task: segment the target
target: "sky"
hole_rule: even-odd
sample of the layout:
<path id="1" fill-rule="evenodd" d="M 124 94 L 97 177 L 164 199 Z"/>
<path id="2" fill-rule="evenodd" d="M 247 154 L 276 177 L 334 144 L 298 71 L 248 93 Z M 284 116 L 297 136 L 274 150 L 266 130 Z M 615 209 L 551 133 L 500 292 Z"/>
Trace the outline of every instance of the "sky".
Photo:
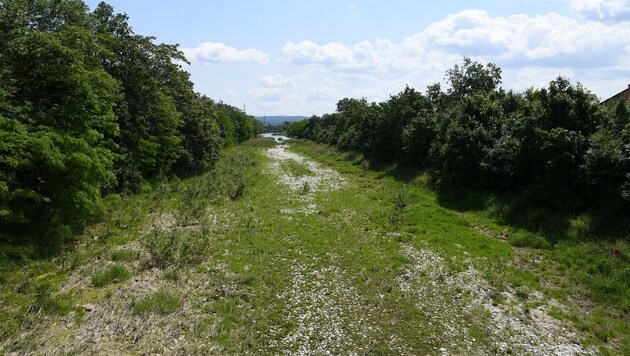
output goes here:
<path id="1" fill-rule="evenodd" d="M 523 91 L 529 88 L 541 88 L 560 75 L 567 77 L 574 83 L 578 82 L 602 99 L 624 90 L 630 83 L 630 0 L 524 0 L 482 1 L 440 0 L 435 1 L 405 0 L 300 0 L 177 0 L 107 0 L 117 12 L 126 13 L 135 32 L 142 35 L 155 36 L 160 43 L 178 44 L 190 62 L 182 67 L 191 74 L 195 90 L 212 98 L 242 108 L 252 115 L 319 115 L 335 111 L 337 101 L 343 97 L 366 98 L 369 102 L 386 100 L 408 86 L 424 92 L 427 86 L 437 82 L 444 84 L 444 73 L 467 57 L 482 63 L 494 62 L 503 70 L 503 89 Z M 87 0 L 88 6 L 93 10 L 100 1 Z"/>

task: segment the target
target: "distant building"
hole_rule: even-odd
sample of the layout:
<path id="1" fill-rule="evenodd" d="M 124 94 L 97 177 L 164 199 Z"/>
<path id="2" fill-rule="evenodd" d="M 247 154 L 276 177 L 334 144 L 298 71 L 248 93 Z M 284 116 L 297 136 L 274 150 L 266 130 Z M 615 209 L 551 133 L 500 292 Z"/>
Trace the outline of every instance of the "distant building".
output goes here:
<path id="1" fill-rule="evenodd" d="M 602 102 L 602 104 L 606 104 L 608 102 L 612 100 L 621 100 L 630 101 L 630 83 L 626 89 L 607 99 Z"/>

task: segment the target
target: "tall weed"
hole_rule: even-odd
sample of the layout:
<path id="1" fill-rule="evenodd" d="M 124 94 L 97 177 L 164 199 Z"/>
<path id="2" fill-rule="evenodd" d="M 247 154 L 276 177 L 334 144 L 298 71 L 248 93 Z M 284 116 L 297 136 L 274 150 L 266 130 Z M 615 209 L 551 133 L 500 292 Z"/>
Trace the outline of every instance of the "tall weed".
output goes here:
<path id="1" fill-rule="evenodd" d="M 188 230 L 174 229 L 166 230 L 156 229 L 151 231 L 143 243 L 150 255 L 150 265 L 162 268 L 172 265 L 182 265 L 196 263 L 200 262 L 204 257 L 209 245 L 209 233 L 206 229 L 200 230 Z"/>

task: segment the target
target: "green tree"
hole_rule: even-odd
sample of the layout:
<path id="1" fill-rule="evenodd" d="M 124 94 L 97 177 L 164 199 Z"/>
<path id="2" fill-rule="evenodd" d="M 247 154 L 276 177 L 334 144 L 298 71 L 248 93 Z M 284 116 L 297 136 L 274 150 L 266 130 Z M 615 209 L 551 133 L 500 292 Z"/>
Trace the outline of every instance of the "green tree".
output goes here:
<path id="1" fill-rule="evenodd" d="M 154 38 L 136 35 L 128 24 L 128 16 L 121 14 L 115 14 L 112 7 L 102 2 L 97 7 L 92 14 L 95 30 L 104 46 L 115 56 L 101 56 L 102 64 L 109 74 L 119 82 L 122 89 L 122 95 L 116 104 L 116 114 L 120 128 L 120 136 L 117 141 L 121 158 L 116 163 L 116 171 L 121 188 L 135 188 L 143 179 L 167 175 L 182 153 L 182 136 L 179 128 L 183 125 L 182 115 L 178 110 L 173 94 L 178 92 L 177 84 L 168 87 L 164 82 L 181 82 L 185 79 L 175 77 L 176 67 L 172 62 L 184 57 L 172 46 L 153 44 Z"/>
<path id="2" fill-rule="evenodd" d="M 487 93 L 496 90 L 502 80 L 501 75 L 502 71 L 499 67 L 492 63 L 485 64 L 485 66 L 477 62 L 473 62 L 470 58 L 464 57 L 462 66 L 456 65 L 451 69 L 446 72 L 446 79 L 450 86 L 447 92 L 450 97 L 456 102 L 463 99 L 470 94 L 475 93 Z"/>
<path id="3" fill-rule="evenodd" d="M 15 229 L 22 229 L 37 221 L 39 226 L 57 232 L 57 236 L 68 233 L 72 228 L 80 226 L 98 213 L 101 207 L 101 192 L 116 182 L 112 172 L 114 141 L 119 133 L 113 110 L 118 90 L 117 84 L 102 68 L 98 59 L 108 52 L 92 33 L 83 27 L 89 22 L 83 2 L 71 1 L 5 1 L 0 6 L 0 26 L 7 31 L 2 34 L 5 45 L 0 47 L 0 79 L 5 89 L 0 97 L 0 135 L 2 139 L 0 146 L 0 216 L 0 224 Z"/>

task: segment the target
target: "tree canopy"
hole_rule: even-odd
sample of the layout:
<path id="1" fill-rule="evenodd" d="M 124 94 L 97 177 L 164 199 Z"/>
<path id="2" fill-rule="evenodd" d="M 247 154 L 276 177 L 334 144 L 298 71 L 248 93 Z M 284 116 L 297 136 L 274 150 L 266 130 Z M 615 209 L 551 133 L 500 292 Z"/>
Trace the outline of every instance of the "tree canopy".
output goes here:
<path id="1" fill-rule="evenodd" d="M 572 214 L 595 208 L 614 214 L 627 214 L 630 204 L 630 105 L 622 100 L 602 106 L 596 96 L 579 84 L 573 84 L 566 78 L 560 77 L 550 82 L 547 88 L 530 89 L 523 93 L 505 92 L 501 87 L 501 68 L 491 63 L 484 65 L 464 57 L 463 64 L 446 71 L 445 79 L 449 86 L 444 92 L 439 83 L 429 86 L 424 94 L 408 87 L 382 103 L 369 103 L 364 99 L 343 98 L 339 101 L 336 112 L 290 124 L 288 131 L 290 135 L 336 145 L 343 149 L 359 151 L 368 159 L 410 164 L 430 172 L 434 186 L 441 192 L 450 193 L 465 189 L 503 192 L 518 196 L 529 205 L 542 206 Z"/>
<path id="2" fill-rule="evenodd" d="M 238 109 L 195 93 L 188 75 L 179 64 L 187 60 L 175 45 L 154 43 L 156 38 L 135 34 L 125 14 L 117 14 L 109 4 L 100 3 L 92 13 L 81 0 L 7 0 L 0 3 L 0 224 L 3 232 L 19 232 L 39 228 L 47 239 L 58 241 L 96 216 L 102 208 L 102 197 L 113 192 L 136 189 L 144 181 L 176 175 L 190 175 L 212 168 L 222 148 L 249 139 L 257 134 L 263 125 Z"/>

